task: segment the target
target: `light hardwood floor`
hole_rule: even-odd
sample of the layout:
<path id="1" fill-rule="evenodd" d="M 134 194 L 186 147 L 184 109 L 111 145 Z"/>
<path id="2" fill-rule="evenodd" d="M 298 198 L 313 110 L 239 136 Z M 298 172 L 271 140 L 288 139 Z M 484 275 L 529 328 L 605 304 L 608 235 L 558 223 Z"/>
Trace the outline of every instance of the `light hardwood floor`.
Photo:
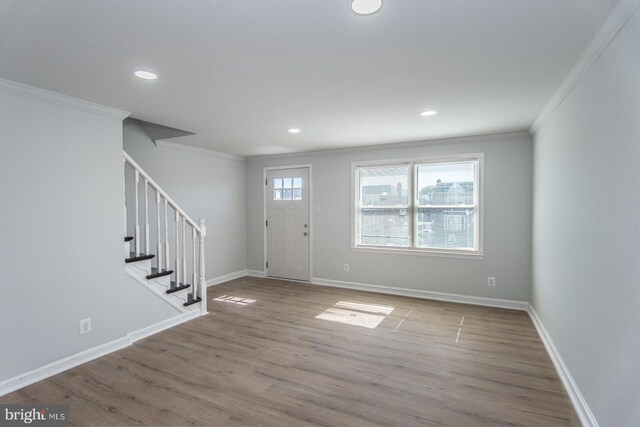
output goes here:
<path id="1" fill-rule="evenodd" d="M 528 315 L 521 312 L 392 296 L 266 279 L 242 278 L 208 289 L 210 316 L 202 317 L 153 336 L 121 350 L 0 398 L 1 403 L 33 402 L 69 404 L 72 425 L 230 425 L 283 426 L 319 425 L 334 426 L 472 426 L 505 425 L 549 426 L 581 425 Z M 375 329 L 352 324 L 361 322 L 371 326 L 379 322 Z"/>

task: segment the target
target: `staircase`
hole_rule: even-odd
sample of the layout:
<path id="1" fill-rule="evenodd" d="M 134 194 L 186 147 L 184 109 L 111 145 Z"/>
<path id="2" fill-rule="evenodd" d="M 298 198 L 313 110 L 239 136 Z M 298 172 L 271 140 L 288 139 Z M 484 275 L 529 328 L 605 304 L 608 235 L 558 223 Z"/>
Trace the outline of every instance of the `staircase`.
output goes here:
<path id="1" fill-rule="evenodd" d="M 206 228 L 203 218 L 197 224 L 175 203 L 127 153 L 123 151 L 125 180 L 125 235 L 124 239 L 125 271 L 132 278 L 182 313 L 198 311 L 200 315 L 207 315 L 204 245 Z"/>

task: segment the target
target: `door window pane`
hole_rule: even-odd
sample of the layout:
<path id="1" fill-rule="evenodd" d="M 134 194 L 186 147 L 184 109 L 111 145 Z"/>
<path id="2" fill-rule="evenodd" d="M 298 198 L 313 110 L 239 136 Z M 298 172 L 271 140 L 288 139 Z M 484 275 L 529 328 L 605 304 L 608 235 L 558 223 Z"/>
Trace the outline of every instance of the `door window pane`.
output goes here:
<path id="1" fill-rule="evenodd" d="M 273 182 L 274 184 L 274 189 L 273 200 L 302 200 L 302 177 L 294 177 L 292 178 L 275 178 Z"/>

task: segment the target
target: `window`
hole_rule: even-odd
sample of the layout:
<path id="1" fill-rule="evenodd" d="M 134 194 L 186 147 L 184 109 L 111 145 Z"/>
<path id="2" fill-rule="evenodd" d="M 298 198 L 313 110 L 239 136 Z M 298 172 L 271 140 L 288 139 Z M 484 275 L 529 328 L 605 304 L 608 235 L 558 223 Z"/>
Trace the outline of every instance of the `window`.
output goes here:
<path id="1" fill-rule="evenodd" d="M 273 178 L 273 200 L 302 200 L 302 177 L 289 177 L 287 178 Z"/>
<path id="2" fill-rule="evenodd" d="M 439 252 L 477 255 L 481 253 L 479 218 L 480 212 L 479 188 L 480 180 L 481 154 L 445 160 L 441 159 L 370 165 L 354 165 L 355 191 L 354 248 L 405 250 L 420 252 Z"/>

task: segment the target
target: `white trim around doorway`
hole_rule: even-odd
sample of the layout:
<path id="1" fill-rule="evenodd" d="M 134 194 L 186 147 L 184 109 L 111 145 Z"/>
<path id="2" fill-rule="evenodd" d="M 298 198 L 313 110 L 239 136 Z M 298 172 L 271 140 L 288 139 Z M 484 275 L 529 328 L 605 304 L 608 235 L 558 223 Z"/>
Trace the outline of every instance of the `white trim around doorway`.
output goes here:
<path id="1" fill-rule="evenodd" d="M 263 182 L 267 183 L 267 171 L 308 168 L 309 174 L 309 231 L 310 235 L 309 244 L 309 283 L 311 283 L 311 279 L 313 276 L 313 258 L 314 221 L 313 198 L 313 189 L 312 164 L 298 164 L 292 165 L 266 167 L 263 168 Z M 268 256 L 267 227 L 266 228 L 267 214 L 267 197 L 266 184 L 263 187 L 263 218 L 262 222 L 263 232 L 263 271 L 264 277 L 268 277 L 266 265 Z"/>

